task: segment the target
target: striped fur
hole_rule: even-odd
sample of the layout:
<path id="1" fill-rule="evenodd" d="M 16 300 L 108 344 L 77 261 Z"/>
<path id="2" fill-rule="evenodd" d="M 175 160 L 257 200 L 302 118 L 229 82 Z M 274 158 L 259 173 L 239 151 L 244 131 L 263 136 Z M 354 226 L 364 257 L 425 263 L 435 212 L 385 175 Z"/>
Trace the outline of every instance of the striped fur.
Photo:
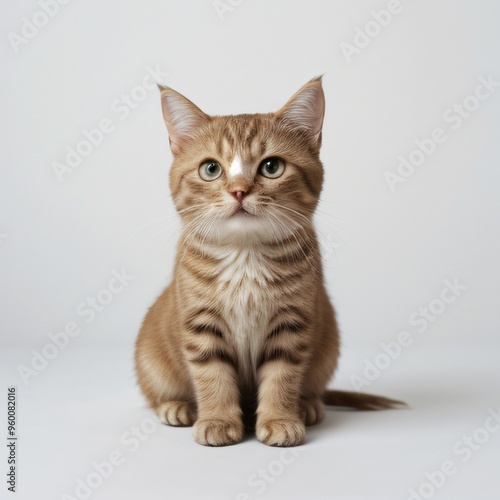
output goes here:
<path id="1" fill-rule="evenodd" d="M 173 281 L 148 312 L 137 340 L 136 363 L 139 382 L 144 394 L 163 422 L 172 425 L 194 425 L 194 438 L 201 444 L 218 446 L 235 443 L 243 439 L 243 413 L 255 413 L 257 438 L 268 445 L 291 446 L 304 441 L 305 427 L 322 420 L 325 387 L 336 367 L 339 354 L 339 338 L 333 310 L 323 285 L 320 253 L 312 219 L 323 183 L 323 168 L 319 158 L 324 101 L 320 78 L 307 83 L 278 113 L 213 117 L 206 115 L 183 96 L 168 88 L 162 88 L 162 105 L 173 154 L 170 183 L 173 200 L 183 222 L 183 231 L 179 241 Z M 279 158 L 285 166 L 284 174 L 274 179 L 260 175 L 259 166 L 266 158 Z M 199 166 L 208 160 L 219 162 L 223 175 L 209 183 L 199 176 Z M 241 204 L 234 193 L 244 193 Z"/>

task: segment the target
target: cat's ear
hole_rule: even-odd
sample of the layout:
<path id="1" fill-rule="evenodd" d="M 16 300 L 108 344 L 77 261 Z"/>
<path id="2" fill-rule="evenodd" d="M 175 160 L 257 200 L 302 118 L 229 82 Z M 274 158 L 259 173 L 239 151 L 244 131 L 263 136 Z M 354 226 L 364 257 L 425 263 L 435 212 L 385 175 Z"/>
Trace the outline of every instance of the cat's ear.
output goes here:
<path id="1" fill-rule="evenodd" d="M 316 77 L 303 86 L 277 113 L 277 116 L 285 120 L 289 126 L 295 129 L 308 131 L 318 147 L 321 145 L 321 135 L 325 109 L 325 102 L 324 93 L 322 88 L 321 77 Z"/>
<path id="2" fill-rule="evenodd" d="M 180 152 L 185 141 L 194 135 L 199 128 L 209 121 L 209 116 L 202 112 L 196 105 L 179 93 L 170 88 L 158 84 L 161 94 L 162 110 L 169 136 L 171 150 L 175 154 Z"/>

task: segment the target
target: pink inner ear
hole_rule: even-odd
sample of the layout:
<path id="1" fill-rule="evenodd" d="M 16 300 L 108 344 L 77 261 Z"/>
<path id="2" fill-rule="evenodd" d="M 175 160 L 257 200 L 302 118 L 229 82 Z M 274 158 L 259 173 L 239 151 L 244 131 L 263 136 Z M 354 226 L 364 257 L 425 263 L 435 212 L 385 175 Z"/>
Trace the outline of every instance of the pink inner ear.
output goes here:
<path id="1" fill-rule="evenodd" d="M 325 109 L 325 102 L 324 95 L 320 81 L 316 80 L 308 83 L 297 92 L 278 113 L 288 120 L 291 125 L 295 128 L 310 131 L 316 140 L 320 141 Z"/>
<path id="2" fill-rule="evenodd" d="M 168 131 L 172 151 L 175 152 L 181 148 L 183 141 L 193 136 L 198 128 L 209 118 L 199 108 L 185 97 L 169 88 L 164 88 L 161 93 L 162 101 L 162 109 L 164 118 Z"/>

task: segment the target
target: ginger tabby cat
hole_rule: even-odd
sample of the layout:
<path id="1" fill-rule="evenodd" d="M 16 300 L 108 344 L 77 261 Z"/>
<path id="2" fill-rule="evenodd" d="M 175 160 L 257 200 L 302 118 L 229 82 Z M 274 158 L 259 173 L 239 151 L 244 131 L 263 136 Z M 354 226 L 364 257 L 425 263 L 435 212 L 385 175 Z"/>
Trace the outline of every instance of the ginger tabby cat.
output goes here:
<path id="1" fill-rule="evenodd" d="M 173 159 L 170 175 L 170 187 L 174 203 L 184 225 L 178 246 L 173 280 L 146 315 L 136 345 L 136 368 L 142 392 L 163 423 L 175 426 L 194 426 L 194 439 L 202 445 L 221 446 L 237 443 L 244 438 L 246 417 L 252 421 L 258 439 L 267 445 L 292 446 L 302 444 L 305 438 L 305 427 L 320 422 L 324 416 L 324 403 L 368 410 L 395 407 L 400 402 L 381 397 L 340 391 L 327 391 L 326 387 L 336 368 L 339 355 L 339 334 L 334 312 L 323 283 L 321 257 L 312 218 L 320 197 L 323 180 L 323 167 L 319 157 L 325 102 L 320 78 L 315 78 L 302 87 L 277 113 L 209 117 L 190 101 L 170 88 L 160 87 L 163 114 L 168 130 Z"/>

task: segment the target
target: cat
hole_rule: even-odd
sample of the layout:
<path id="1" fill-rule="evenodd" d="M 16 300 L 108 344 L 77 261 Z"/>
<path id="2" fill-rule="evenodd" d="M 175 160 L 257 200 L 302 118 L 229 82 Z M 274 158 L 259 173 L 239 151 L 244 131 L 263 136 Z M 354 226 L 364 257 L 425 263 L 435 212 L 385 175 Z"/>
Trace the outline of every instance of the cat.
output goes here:
<path id="1" fill-rule="evenodd" d="M 167 87 L 160 86 L 163 117 L 167 127 L 173 159 L 169 180 L 173 201 L 183 223 L 183 229 L 178 244 L 173 280 L 146 315 L 137 340 L 135 358 L 139 384 L 147 400 L 163 423 L 174 426 L 194 426 L 194 439 L 202 445 L 221 446 L 238 443 L 244 438 L 246 425 L 254 426 L 257 439 L 269 446 L 295 446 L 304 442 L 307 427 L 324 419 L 324 404 L 372 410 L 395 407 L 404 403 L 383 397 L 326 389 L 339 359 L 339 333 L 334 312 L 323 283 L 321 256 L 312 219 L 322 190 L 324 168 L 319 158 L 325 102 L 321 76 L 306 83 L 277 113 L 208 116 L 184 96 Z"/>

